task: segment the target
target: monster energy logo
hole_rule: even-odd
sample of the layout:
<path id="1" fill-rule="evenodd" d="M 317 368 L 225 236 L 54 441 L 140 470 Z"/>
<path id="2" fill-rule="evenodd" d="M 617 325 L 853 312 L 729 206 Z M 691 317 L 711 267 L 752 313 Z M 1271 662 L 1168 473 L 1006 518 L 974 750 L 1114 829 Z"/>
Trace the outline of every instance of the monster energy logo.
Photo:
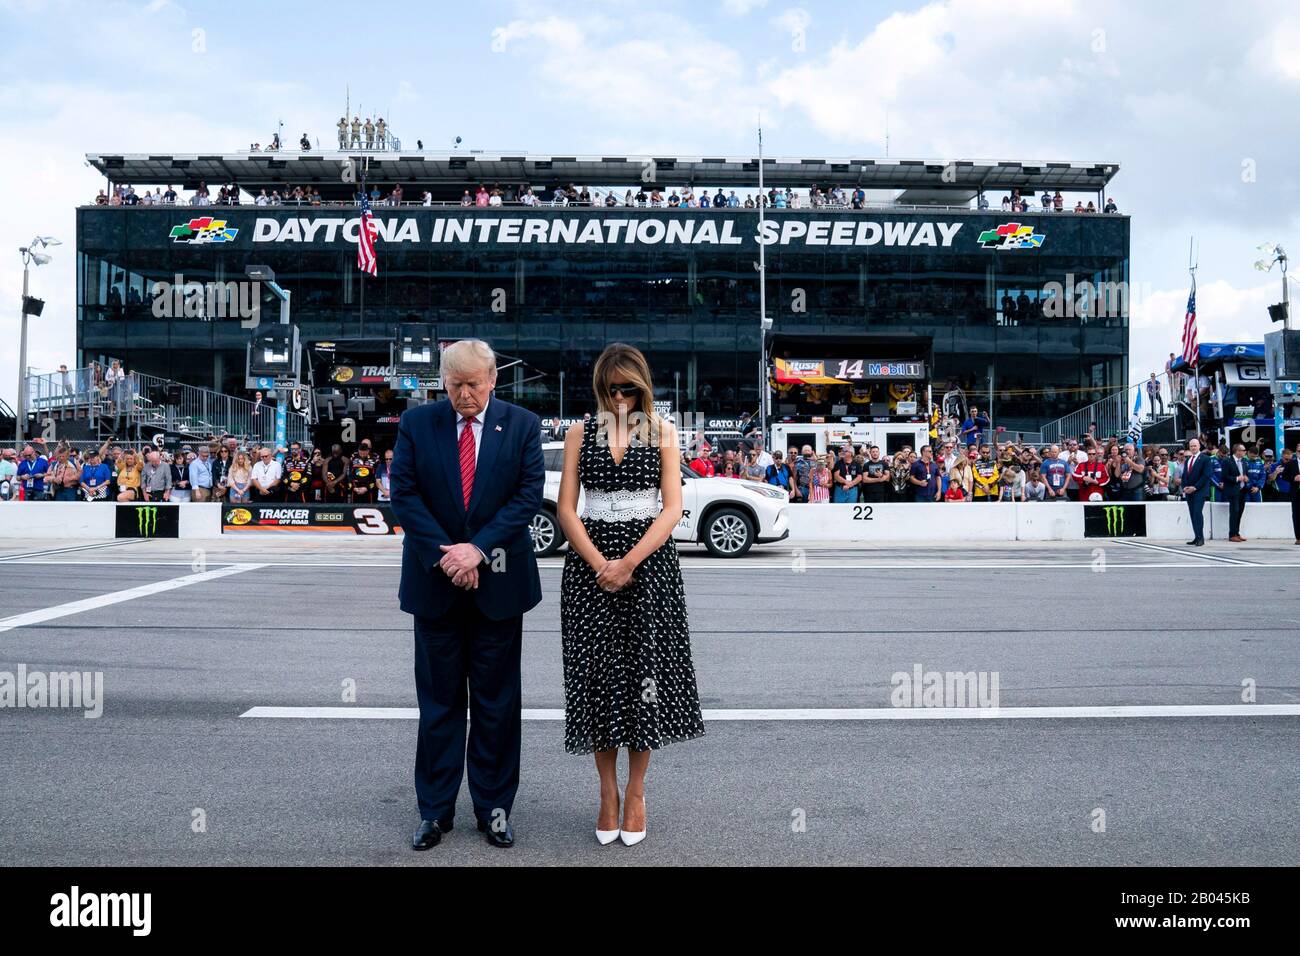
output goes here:
<path id="1" fill-rule="evenodd" d="M 1112 536 L 1124 534 L 1125 519 L 1125 507 L 1118 505 L 1104 506 L 1104 511 L 1107 524 L 1107 533 Z"/>
<path id="2" fill-rule="evenodd" d="M 137 532 L 143 537 L 148 537 L 157 533 L 157 506 L 145 506 L 136 508 Z"/>

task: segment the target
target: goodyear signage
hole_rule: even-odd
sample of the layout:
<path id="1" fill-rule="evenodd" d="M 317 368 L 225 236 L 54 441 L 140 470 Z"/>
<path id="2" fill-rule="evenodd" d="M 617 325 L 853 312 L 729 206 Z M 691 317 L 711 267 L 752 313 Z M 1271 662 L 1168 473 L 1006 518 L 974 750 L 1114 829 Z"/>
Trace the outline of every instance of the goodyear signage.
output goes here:
<path id="1" fill-rule="evenodd" d="M 147 503 L 149 504 L 116 504 L 115 525 L 115 537 L 120 538 L 179 538 L 179 505 Z"/>
<path id="2" fill-rule="evenodd" d="M 354 534 L 385 535 L 397 533 L 401 530 L 389 504 L 358 506 L 342 504 L 263 504 L 224 505 L 222 511 L 222 533 L 267 531 L 271 532 L 298 531 L 332 532 Z"/>
<path id="3" fill-rule="evenodd" d="M 1107 537 L 1114 538 L 1146 536 L 1146 506 L 1142 503 L 1117 503 L 1109 504 L 1085 505 L 1084 514 L 1084 538 Z"/>

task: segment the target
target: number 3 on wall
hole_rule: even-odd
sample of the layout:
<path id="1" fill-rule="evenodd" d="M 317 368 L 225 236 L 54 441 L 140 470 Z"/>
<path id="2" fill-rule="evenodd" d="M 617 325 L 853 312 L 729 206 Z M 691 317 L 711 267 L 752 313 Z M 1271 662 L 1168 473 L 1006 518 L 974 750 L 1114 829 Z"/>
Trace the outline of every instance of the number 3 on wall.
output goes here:
<path id="1" fill-rule="evenodd" d="M 389 534 L 390 530 L 381 510 L 370 508 L 356 508 L 354 512 L 358 532 L 362 534 Z"/>

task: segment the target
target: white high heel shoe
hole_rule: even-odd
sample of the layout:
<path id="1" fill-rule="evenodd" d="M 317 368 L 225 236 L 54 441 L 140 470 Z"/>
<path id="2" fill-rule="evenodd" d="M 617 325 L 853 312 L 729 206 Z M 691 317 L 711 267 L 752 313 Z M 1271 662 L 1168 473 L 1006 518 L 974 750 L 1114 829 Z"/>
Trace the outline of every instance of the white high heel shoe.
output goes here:
<path id="1" fill-rule="evenodd" d="M 613 830 L 602 830 L 597 827 L 595 831 L 598 843 L 602 846 L 606 846 L 611 844 L 620 837 L 621 830 L 617 828 Z"/>
<path id="2" fill-rule="evenodd" d="M 624 829 L 620 831 L 620 838 L 624 845 L 630 847 L 635 845 L 643 841 L 647 834 L 647 830 L 643 829 L 639 831 L 629 831 Z"/>

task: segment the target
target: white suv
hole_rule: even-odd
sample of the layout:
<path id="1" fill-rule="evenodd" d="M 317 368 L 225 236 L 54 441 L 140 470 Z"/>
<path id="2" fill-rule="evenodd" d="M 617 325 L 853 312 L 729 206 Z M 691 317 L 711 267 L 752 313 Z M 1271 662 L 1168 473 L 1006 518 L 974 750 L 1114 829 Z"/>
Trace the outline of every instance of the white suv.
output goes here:
<path id="1" fill-rule="evenodd" d="M 672 536 L 678 542 L 702 543 L 712 555 L 719 557 L 740 557 L 754 544 L 783 540 L 789 534 L 787 513 L 788 495 L 783 489 L 767 484 L 730 478 L 702 478 L 682 464 L 683 515 Z M 540 557 L 555 554 L 566 541 L 555 514 L 563 464 L 564 442 L 545 442 L 543 448 L 546 464 L 546 480 L 542 507 L 530 526 L 535 554 Z M 577 513 L 582 514 L 583 505 L 581 493 Z"/>

